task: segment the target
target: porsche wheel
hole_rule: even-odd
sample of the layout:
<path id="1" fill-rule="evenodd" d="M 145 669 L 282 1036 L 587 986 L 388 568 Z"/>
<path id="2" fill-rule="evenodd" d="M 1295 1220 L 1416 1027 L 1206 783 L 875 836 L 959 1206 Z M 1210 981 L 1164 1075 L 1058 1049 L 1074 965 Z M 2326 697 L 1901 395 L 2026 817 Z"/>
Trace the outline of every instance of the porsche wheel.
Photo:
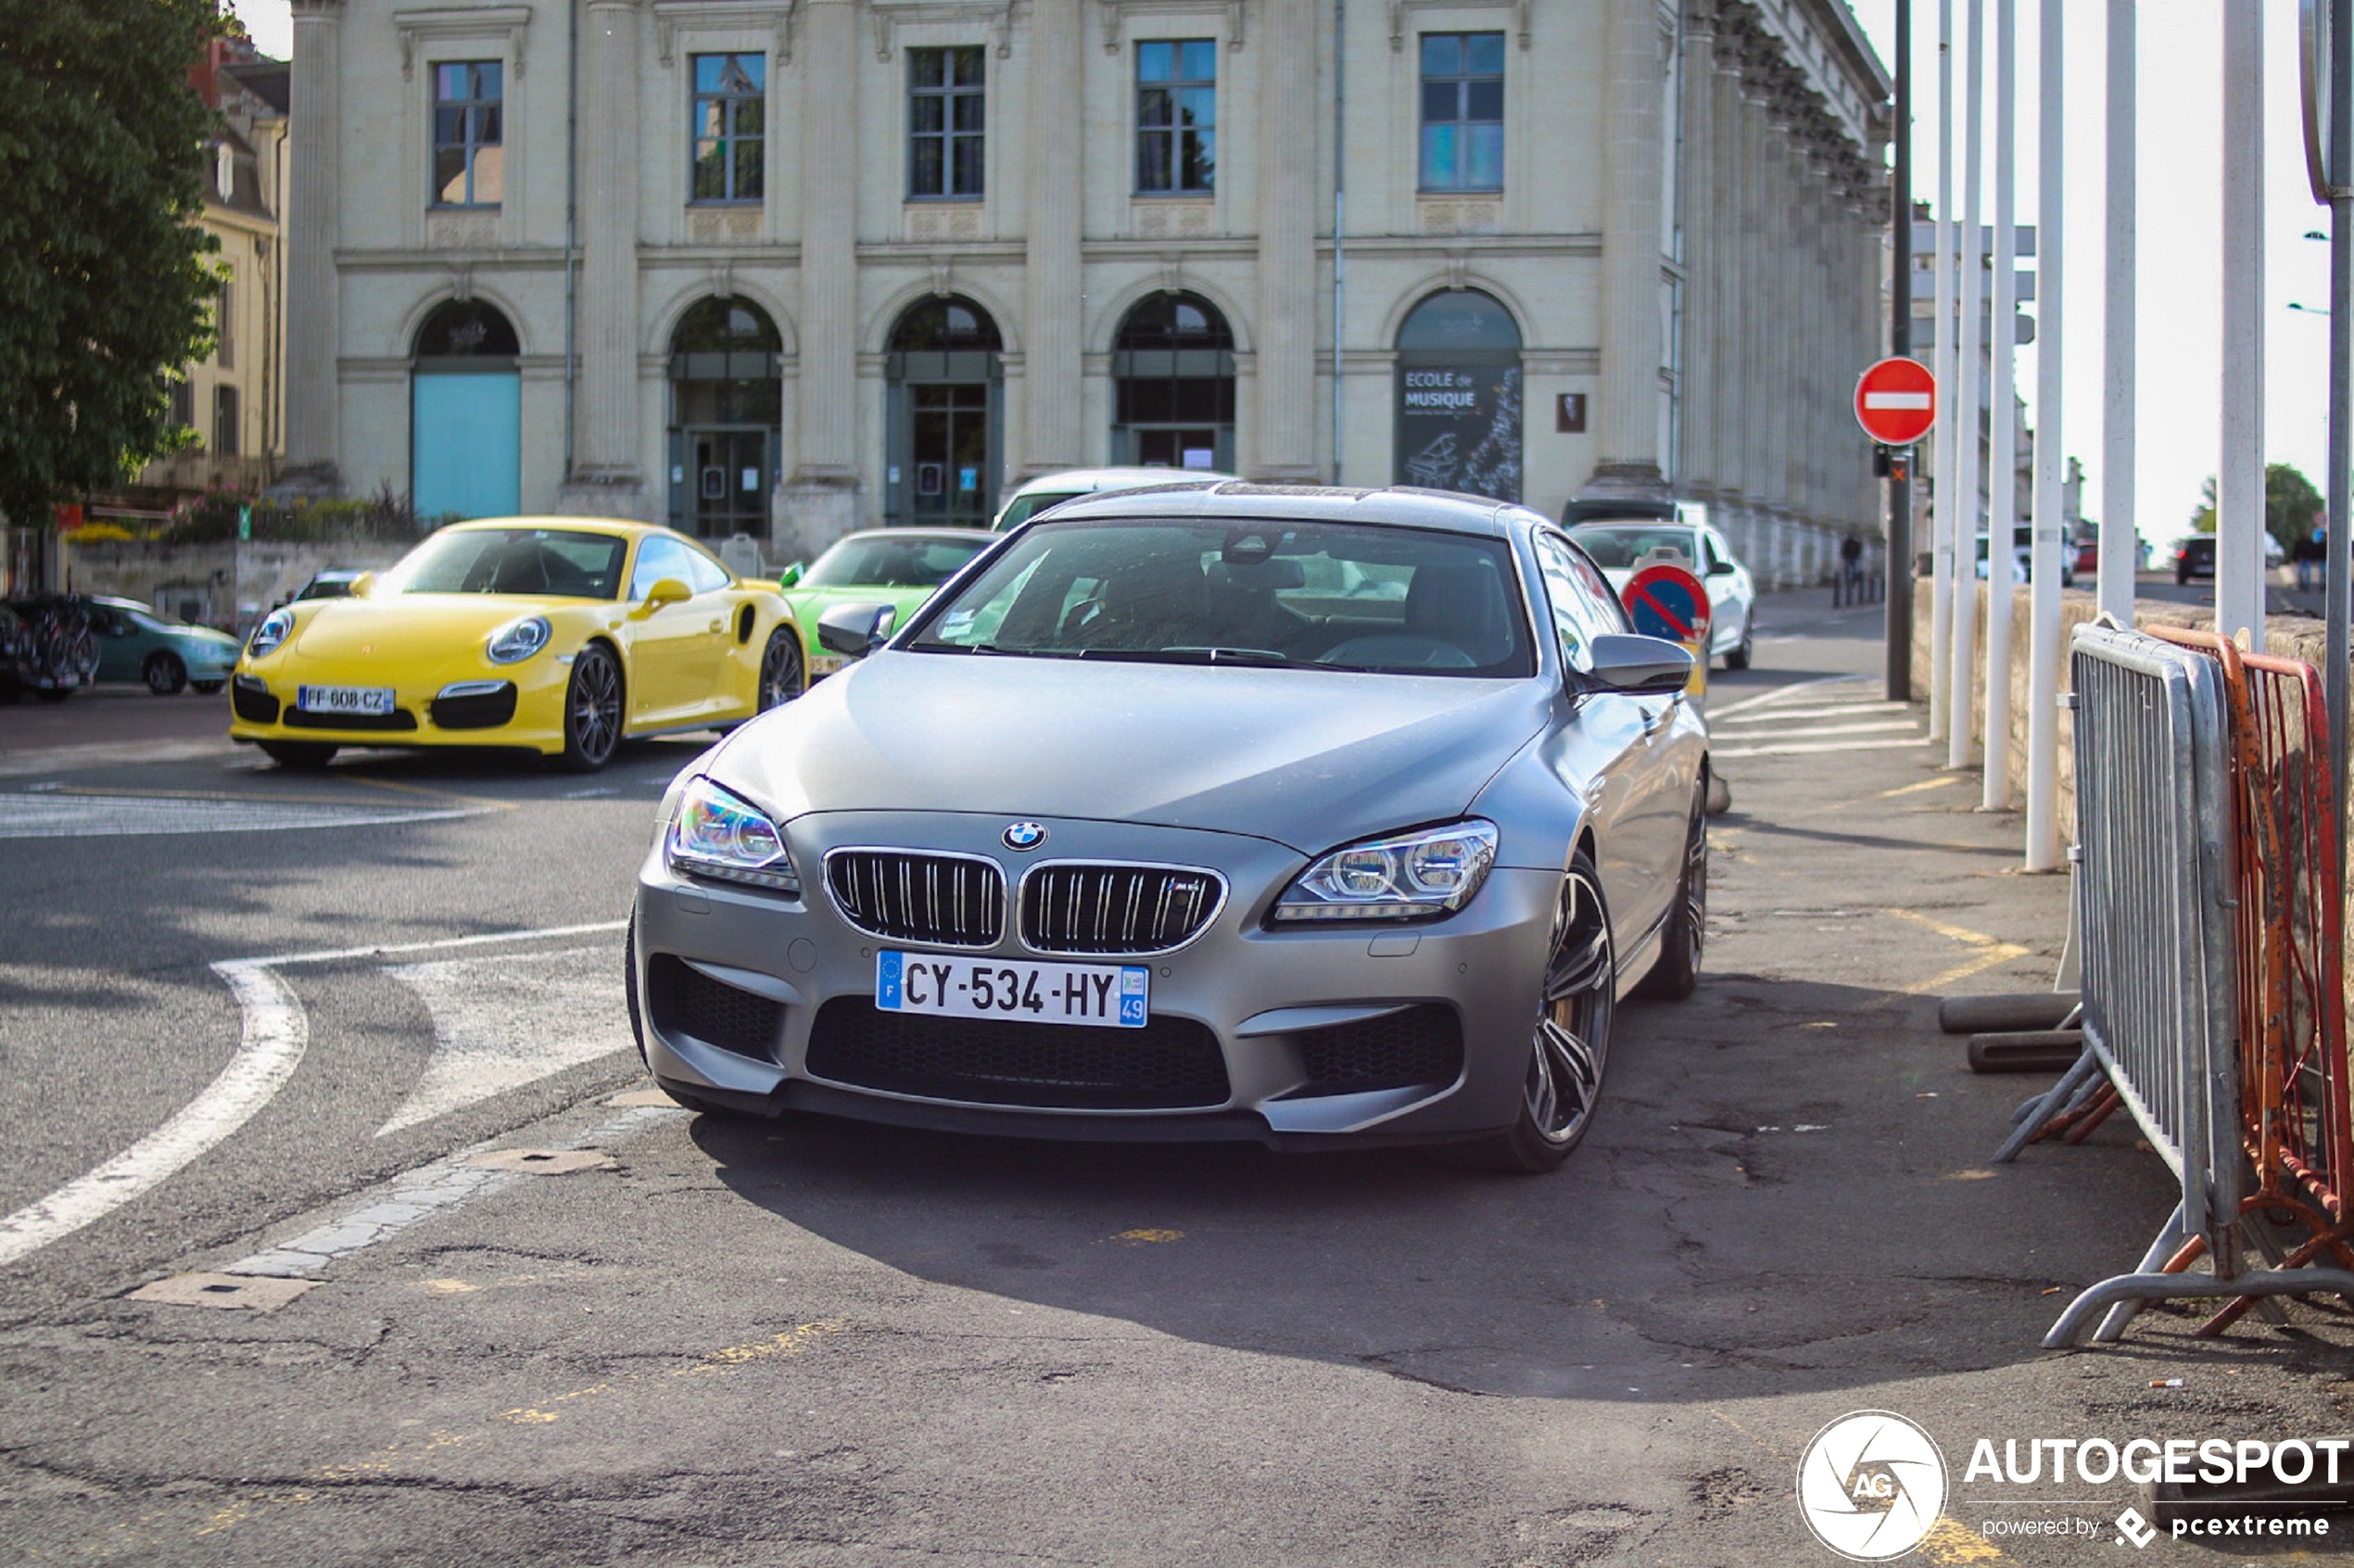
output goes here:
<path id="1" fill-rule="evenodd" d="M 801 640 L 798 632 L 791 626 L 780 626 L 771 633 L 761 660 L 756 711 L 765 712 L 796 699 L 805 689 L 804 668 Z"/>
<path id="2" fill-rule="evenodd" d="M 622 673 L 613 654 L 601 644 L 589 643 L 576 657 L 565 701 L 564 750 L 560 762 L 567 770 L 586 773 L 601 769 L 612 758 L 620 739 L 624 715 Z"/>
<path id="3" fill-rule="evenodd" d="M 1564 880 L 1552 955 L 1547 966 L 1531 1039 L 1520 1113 L 1511 1129 L 1470 1151 L 1477 1164 L 1498 1170 L 1535 1174 L 1558 1169 L 1587 1134 L 1599 1104 L 1614 1011 L 1614 952 L 1599 879 L 1588 854 L 1577 853 Z"/>

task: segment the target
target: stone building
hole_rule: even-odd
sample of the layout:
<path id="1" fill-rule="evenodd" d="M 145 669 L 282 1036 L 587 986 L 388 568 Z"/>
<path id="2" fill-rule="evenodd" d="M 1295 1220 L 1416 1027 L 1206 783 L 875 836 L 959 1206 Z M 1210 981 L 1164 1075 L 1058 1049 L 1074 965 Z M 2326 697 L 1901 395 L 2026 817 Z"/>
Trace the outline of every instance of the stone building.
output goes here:
<path id="1" fill-rule="evenodd" d="M 196 432 L 194 445 L 146 467 L 137 477 L 133 499 L 151 501 L 161 498 L 138 491 L 172 493 L 227 487 L 250 493 L 267 482 L 282 443 L 284 408 L 283 229 L 289 79 L 287 63 L 260 56 L 243 39 L 213 39 L 191 81 L 209 107 L 221 112 L 222 124 L 208 144 L 204 208 L 198 222 L 219 244 L 212 260 L 223 276 L 214 312 L 215 346 L 208 358 L 181 368 L 172 378 L 173 421 Z"/>
<path id="2" fill-rule="evenodd" d="M 772 560 L 805 551 L 858 525 L 984 519 L 1009 487 L 1042 471 L 1117 461 L 1222 469 L 1272 481 L 1416 482 L 1518 499 L 1554 515 L 1578 495 L 1706 499 L 1774 576 L 1806 572 L 1837 532 L 1879 525 L 1867 449 L 1847 411 L 1853 376 L 1879 351 L 1885 78 L 1841 0 L 295 0 L 287 458 L 296 483 L 411 491 L 424 512 L 584 511 L 667 519 L 700 534 L 764 534 Z"/>

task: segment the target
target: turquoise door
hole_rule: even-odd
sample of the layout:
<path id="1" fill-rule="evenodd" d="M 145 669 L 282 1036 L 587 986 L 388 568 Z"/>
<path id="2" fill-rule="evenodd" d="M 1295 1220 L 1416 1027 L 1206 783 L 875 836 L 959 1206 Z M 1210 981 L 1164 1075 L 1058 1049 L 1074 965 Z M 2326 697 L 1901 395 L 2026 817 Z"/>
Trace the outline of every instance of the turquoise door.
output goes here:
<path id="1" fill-rule="evenodd" d="M 420 372 L 412 376 L 412 493 L 415 511 L 427 519 L 451 512 L 462 518 L 513 515 L 520 510 L 520 377 L 513 370 L 468 373 Z"/>

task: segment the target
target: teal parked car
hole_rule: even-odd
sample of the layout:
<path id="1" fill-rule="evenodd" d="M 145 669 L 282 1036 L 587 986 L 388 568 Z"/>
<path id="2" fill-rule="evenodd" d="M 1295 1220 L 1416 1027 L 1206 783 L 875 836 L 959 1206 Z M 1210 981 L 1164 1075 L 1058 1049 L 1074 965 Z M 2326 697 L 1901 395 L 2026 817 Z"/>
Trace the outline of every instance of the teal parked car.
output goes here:
<path id="1" fill-rule="evenodd" d="M 241 644 L 234 638 L 211 628 L 175 621 L 131 600 L 86 595 L 81 599 L 99 653 L 96 679 L 104 681 L 143 681 L 155 695 L 169 697 L 192 685 L 198 693 L 211 694 L 222 689 L 238 659 Z"/>

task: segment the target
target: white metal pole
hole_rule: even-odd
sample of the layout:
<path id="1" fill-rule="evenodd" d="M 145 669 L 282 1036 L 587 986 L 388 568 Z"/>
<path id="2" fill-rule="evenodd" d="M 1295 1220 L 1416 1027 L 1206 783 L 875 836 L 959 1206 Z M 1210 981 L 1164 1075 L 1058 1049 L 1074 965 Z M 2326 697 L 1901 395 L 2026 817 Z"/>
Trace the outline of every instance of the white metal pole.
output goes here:
<path id="1" fill-rule="evenodd" d="M 1988 588 L 1984 756 L 1981 803 L 1985 809 L 2005 809 L 2010 804 L 2011 639 L 2017 503 L 2016 415 L 2017 285 L 2016 260 L 2016 120 L 2017 116 L 2016 0 L 1996 0 L 1993 61 L 1995 73 L 1993 245 L 1989 465 Z"/>
<path id="2" fill-rule="evenodd" d="M 1953 0 L 1939 0 L 1938 169 L 1935 205 L 1935 333 L 1932 365 L 1939 407 L 1933 439 L 1932 518 L 1932 572 L 1929 734 L 1933 740 L 1946 736 L 1952 703 L 1952 625 L 1955 582 L 1955 536 L 1962 514 L 1955 370 L 1956 224 L 1954 220 Z"/>
<path id="3" fill-rule="evenodd" d="M 1957 250 L 1960 293 L 1957 348 L 1959 388 L 1956 402 L 1956 506 L 1952 523 L 1955 551 L 1952 650 L 1949 669 L 1952 695 L 1948 743 L 1948 766 L 1965 768 L 1973 761 L 1975 639 L 1978 603 L 1974 572 L 1974 539 L 1980 525 L 1984 460 L 1981 436 L 1983 377 L 1981 368 L 1984 285 L 1982 210 L 1983 53 L 1983 0 L 1967 0 L 1963 232 Z"/>
<path id="4" fill-rule="evenodd" d="M 2059 828 L 2057 822 L 2057 738 L 2062 550 L 2065 546 L 2063 392 L 2064 57 L 2063 0 L 2041 0 L 2039 61 L 2037 297 L 2039 323 L 2032 520 L 2025 870 L 2050 871 L 2059 865 Z"/>
<path id="5" fill-rule="evenodd" d="M 2262 0 L 2225 0 L 2222 27 L 2222 414 L 2218 490 L 2216 589 L 2217 630 L 2227 639 L 2245 631 L 2258 652 L 2264 648 L 2264 476 L 2262 376 L 2265 317 L 2263 209 Z"/>
<path id="6" fill-rule="evenodd" d="M 2107 0 L 2106 257 L 2104 345 L 2103 505 L 2097 563 L 2099 608 L 2123 626 L 2133 625 L 2139 546 L 2134 510 L 2135 459 L 2137 113 L 2136 0 Z"/>

